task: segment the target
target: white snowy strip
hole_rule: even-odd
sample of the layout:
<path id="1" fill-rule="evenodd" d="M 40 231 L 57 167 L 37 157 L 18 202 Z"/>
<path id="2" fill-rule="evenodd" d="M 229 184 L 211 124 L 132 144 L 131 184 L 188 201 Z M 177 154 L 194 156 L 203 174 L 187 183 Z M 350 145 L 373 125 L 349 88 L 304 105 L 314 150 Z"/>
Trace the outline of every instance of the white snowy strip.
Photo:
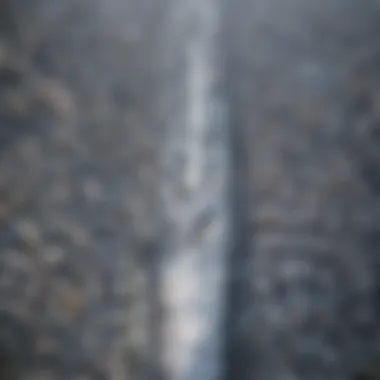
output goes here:
<path id="1" fill-rule="evenodd" d="M 165 100 L 166 112 L 166 140 L 164 162 L 165 173 L 162 185 L 162 207 L 166 228 L 166 250 L 162 268 L 162 297 L 164 305 L 163 361 L 169 380 L 218 380 L 221 374 L 221 353 L 223 342 L 222 324 L 224 316 L 224 286 L 226 275 L 226 263 L 230 230 L 229 222 L 228 189 L 229 160 L 227 138 L 226 108 L 218 88 L 220 77 L 218 42 L 220 5 L 217 0 L 169 0 L 170 16 L 168 20 L 166 60 L 167 66 L 168 96 Z"/>

